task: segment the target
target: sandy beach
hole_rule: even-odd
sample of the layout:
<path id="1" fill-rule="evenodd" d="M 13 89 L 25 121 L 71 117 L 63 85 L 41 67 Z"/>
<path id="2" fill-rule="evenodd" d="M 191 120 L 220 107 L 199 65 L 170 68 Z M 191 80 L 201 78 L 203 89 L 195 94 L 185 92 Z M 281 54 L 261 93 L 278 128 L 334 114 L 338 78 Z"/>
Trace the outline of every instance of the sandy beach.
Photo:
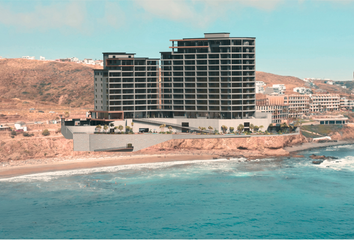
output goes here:
<path id="1" fill-rule="evenodd" d="M 200 160 L 210 160 L 217 157 L 214 155 L 176 154 L 157 154 L 153 155 L 136 155 L 110 156 L 79 158 L 68 158 L 68 159 L 51 162 L 47 159 L 36 160 L 32 164 L 30 160 L 24 161 L 25 163 L 19 166 L 13 165 L 11 163 L 5 166 L 0 167 L 0 178 L 9 178 L 21 175 L 26 175 L 38 173 L 59 171 L 90 168 L 103 167 L 122 165 L 137 164 L 149 163 L 168 162 L 177 161 Z"/>

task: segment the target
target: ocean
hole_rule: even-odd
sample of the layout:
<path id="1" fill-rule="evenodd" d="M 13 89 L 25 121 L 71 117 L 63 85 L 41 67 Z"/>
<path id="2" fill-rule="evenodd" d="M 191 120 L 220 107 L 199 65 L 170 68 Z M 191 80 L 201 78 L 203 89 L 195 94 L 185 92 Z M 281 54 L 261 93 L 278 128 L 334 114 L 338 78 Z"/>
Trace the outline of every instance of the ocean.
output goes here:
<path id="1" fill-rule="evenodd" d="M 301 152 L 304 158 L 271 158 L 251 161 L 241 158 L 228 160 L 224 159 L 205 161 L 190 161 L 132 165 L 46 173 L 17 177 L 0 181 L 0 238 L 155 238 L 321 238 L 354 238 L 354 145 L 346 145 Z M 338 157 L 338 160 L 326 161 L 320 165 L 314 165 L 308 156 L 313 154 Z"/>

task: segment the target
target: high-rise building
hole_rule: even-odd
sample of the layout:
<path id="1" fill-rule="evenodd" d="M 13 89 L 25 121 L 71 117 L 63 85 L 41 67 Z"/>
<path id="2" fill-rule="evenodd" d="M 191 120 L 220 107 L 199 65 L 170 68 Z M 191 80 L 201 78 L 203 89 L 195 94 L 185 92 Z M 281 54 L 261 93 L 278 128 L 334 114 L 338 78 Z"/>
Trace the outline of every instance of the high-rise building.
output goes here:
<path id="1" fill-rule="evenodd" d="M 205 33 L 203 38 L 188 38 L 172 40 L 171 52 L 161 52 L 161 116 L 167 118 L 179 117 L 196 118 L 223 119 L 237 119 L 254 117 L 255 113 L 255 38 L 251 37 L 229 37 L 229 33 Z"/>
<path id="2" fill-rule="evenodd" d="M 94 70 L 94 111 L 92 111 L 92 119 L 105 119 L 138 118 L 157 117 L 159 109 L 159 101 L 158 97 L 159 85 L 159 59 L 139 58 L 135 58 L 133 53 L 118 52 L 114 53 L 103 53 L 103 70 Z"/>

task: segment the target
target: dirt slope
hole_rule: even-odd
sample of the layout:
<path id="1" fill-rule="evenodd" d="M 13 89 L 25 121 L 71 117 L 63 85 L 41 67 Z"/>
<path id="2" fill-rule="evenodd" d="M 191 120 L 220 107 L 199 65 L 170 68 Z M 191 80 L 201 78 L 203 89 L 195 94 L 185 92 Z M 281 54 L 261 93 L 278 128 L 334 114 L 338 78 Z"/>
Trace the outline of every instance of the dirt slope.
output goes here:
<path id="1" fill-rule="evenodd" d="M 93 105 L 93 68 L 96 66 L 83 65 L 75 63 L 65 63 L 50 61 L 46 61 L 19 59 L 2 59 L 0 62 L 0 96 L 9 99 L 15 98 L 39 101 L 48 102 L 76 107 L 88 105 Z"/>
<path id="2" fill-rule="evenodd" d="M 295 92 L 293 92 L 293 88 L 298 87 L 306 87 L 304 81 L 298 78 L 290 76 L 283 76 L 270 73 L 263 72 L 257 71 L 256 74 L 256 81 L 261 81 L 265 82 L 266 86 L 264 87 L 270 87 L 274 84 L 285 84 L 286 86 L 286 93 L 284 94 L 295 94 Z"/>

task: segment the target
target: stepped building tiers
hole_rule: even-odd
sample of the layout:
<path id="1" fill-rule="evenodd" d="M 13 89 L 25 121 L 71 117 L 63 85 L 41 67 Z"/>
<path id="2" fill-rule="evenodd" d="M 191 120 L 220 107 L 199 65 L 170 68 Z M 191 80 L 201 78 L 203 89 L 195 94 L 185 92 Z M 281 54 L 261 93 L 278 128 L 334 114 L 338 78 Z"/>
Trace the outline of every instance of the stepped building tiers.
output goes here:
<path id="1" fill-rule="evenodd" d="M 229 33 L 205 33 L 203 38 L 187 38 L 171 40 L 170 52 L 161 52 L 161 59 L 151 58 L 137 58 L 134 53 L 116 52 L 103 52 L 103 70 L 94 70 L 94 110 L 89 113 L 86 119 L 70 119 L 63 124 L 62 132 L 65 137 L 74 139 L 74 150 L 81 151 L 105 150 L 121 148 L 125 149 L 124 144 L 128 142 L 135 146 L 134 151 L 171 139 L 202 138 L 222 138 L 222 135 L 179 135 L 171 137 L 158 135 L 151 135 L 144 137 L 140 135 L 133 136 L 115 135 L 110 136 L 93 134 L 97 125 L 107 125 L 111 123 L 115 126 L 121 125 L 126 129 L 132 128 L 133 132 L 157 132 L 162 125 L 176 133 L 182 132 L 187 133 L 206 131 L 221 132 L 230 127 L 236 129 L 241 123 L 246 131 L 253 125 L 262 126 L 264 132 L 272 121 L 270 113 L 263 112 L 256 112 L 255 93 L 255 38 L 249 37 L 229 37 Z M 234 135 L 230 137 L 242 137 Z"/>

